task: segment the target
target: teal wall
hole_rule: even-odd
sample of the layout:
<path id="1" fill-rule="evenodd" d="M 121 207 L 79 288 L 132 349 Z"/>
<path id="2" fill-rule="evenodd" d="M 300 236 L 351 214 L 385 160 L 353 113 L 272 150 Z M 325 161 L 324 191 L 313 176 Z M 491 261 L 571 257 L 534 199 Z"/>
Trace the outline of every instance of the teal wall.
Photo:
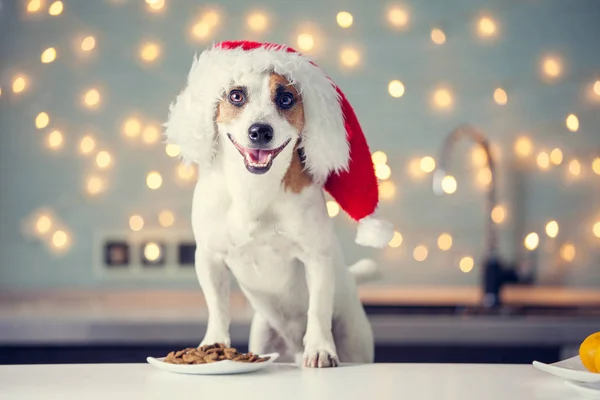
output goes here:
<path id="1" fill-rule="evenodd" d="M 457 194 L 436 198 L 431 191 L 431 175 L 415 179 L 410 173 L 410 160 L 429 155 L 437 157 L 446 134 L 465 121 L 478 127 L 490 138 L 499 155 L 499 199 L 508 209 L 508 219 L 500 226 L 502 254 L 511 261 L 523 254 L 523 237 L 529 232 L 539 232 L 542 242 L 535 254 L 543 283 L 562 283 L 573 286 L 596 286 L 600 285 L 599 243 L 592 233 L 592 224 L 600 219 L 600 176 L 592 173 L 592 160 L 600 154 L 600 95 L 593 94 L 591 87 L 600 77 L 600 3 L 594 0 L 500 1 L 461 0 L 451 1 L 420 0 L 395 3 L 408 11 L 409 23 L 405 29 L 393 29 L 386 21 L 387 2 L 359 0 L 337 1 L 222 1 L 212 4 L 189 0 L 167 0 L 163 11 L 151 13 L 143 0 L 64 1 L 63 14 L 49 17 L 45 0 L 41 13 L 25 14 L 25 1 L 0 1 L 0 288 L 48 288 L 82 286 L 125 287 L 197 287 L 193 275 L 175 279 L 104 279 L 95 272 L 97 237 L 109 231 L 127 232 L 130 215 L 141 214 L 149 227 L 168 239 L 174 230 L 188 232 L 192 185 L 177 180 L 177 161 L 166 156 L 162 144 L 147 145 L 124 137 L 121 126 L 126 118 L 136 114 L 144 124 L 164 122 L 169 103 L 183 86 L 193 55 L 216 40 L 250 38 L 294 45 L 299 32 L 313 32 L 316 45 L 313 57 L 345 92 L 355 108 L 373 149 L 387 152 L 396 198 L 382 201 L 382 213 L 392 220 L 405 239 L 400 247 L 372 251 L 352 244 L 356 225 L 340 214 L 335 221 L 349 261 L 368 255 L 381 260 L 386 283 L 409 285 L 476 285 L 481 277 L 477 265 L 468 275 L 458 270 L 458 260 L 467 254 L 478 260 L 483 250 L 484 191 L 474 183 L 477 170 L 471 163 L 472 144 L 460 144 L 455 150 L 451 169 L 458 181 Z M 36 240 L 23 231 L 30 216 L 42 206 L 53 211 L 73 240 L 67 252 L 58 255 L 47 248 L 48 239 Z M 77 154 L 78 139 L 90 131 L 101 148 L 113 154 L 114 164 L 107 171 L 98 171 L 93 158 Z M 216 6 L 221 20 L 205 41 L 190 40 L 189 29 L 207 9 Z M 566 162 L 543 172 L 534 164 L 537 152 L 561 147 Z M 559 77 L 548 83 L 540 73 L 541 59 L 554 53 L 564 65 Z M 269 14 L 269 28 L 263 33 L 251 33 L 245 24 L 248 13 L 259 9 Z M 139 46 L 148 39 L 161 45 L 159 60 L 149 66 L 139 62 Z M 451 89 L 454 105 L 447 111 L 432 107 L 432 94 L 441 84 Z M 534 154 L 516 163 L 513 149 L 516 138 L 525 133 L 534 143 Z M 92 198 L 85 193 L 85 178 L 95 173 L 107 182 L 107 192 Z M 481 38 L 476 31 L 479 16 L 486 14 L 498 24 L 494 38 Z M 352 45 L 360 54 L 359 66 L 350 69 L 340 66 L 339 50 Z M 92 86 L 101 92 L 101 106 L 91 111 L 81 105 L 81 94 Z M 64 145 L 60 151 L 49 150 L 43 143 L 54 128 L 64 133 Z M 161 229 L 155 216 L 163 209 L 171 209 L 177 218 L 173 228 Z M 160 190 L 150 191 L 144 183 L 147 172 L 158 170 L 165 180 Z M 436 239 L 443 231 L 453 234 L 454 248 L 446 253 L 436 248 Z M 96 47 L 84 57 L 75 45 L 86 34 L 96 37 Z M 543 225 L 555 218 L 562 228 L 556 241 L 545 238 Z M 560 260 L 560 245 L 572 241 L 577 255 L 571 264 Z M 403 96 L 395 99 L 386 92 L 389 81 L 400 79 L 406 88 Z M 15 75 L 26 74 L 29 85 L 23 93 L 15 94 L 10 90 Z M 345 30 L 335 24 L 338 11 L 352 12 L 354 24 Z M 49 65 L 40 63 L 40 53 L 48 47 L 56 47 L 59 57 Z M 429 248 L 429 258 L 420 264 L 412 258 L 413 249 L 421 243 Z M 566 163 L 574 157 L 581 161 L 582 173 L 577 179 L 569 175 Z M 566 130 L 564 117 L 575 112 L 581 124 L 577 133 Z M 497 86 L 505 89 L 509 102 L 502 107 L 494 102 L 492 94 Z M 432 28 L 442 28 L 448 40 L 440 46 L 429 39 Z M 50 125 L 36 130 L 34 119 L 41 110 L 50 114 Z"/>

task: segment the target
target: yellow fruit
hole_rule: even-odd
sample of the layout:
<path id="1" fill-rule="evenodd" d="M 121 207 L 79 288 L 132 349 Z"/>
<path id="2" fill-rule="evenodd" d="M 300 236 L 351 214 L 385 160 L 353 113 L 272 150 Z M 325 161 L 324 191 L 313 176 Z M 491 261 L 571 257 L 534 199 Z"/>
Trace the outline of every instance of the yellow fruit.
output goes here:
<path id="1" fill-rule="evenodd" d="M 582 343 L 579 349 L 579 355 L 582 362 L 586 369 L 590 371 L 595 373 L 600 372 L 600 332 L 596 332 L 588 336 Z"/>

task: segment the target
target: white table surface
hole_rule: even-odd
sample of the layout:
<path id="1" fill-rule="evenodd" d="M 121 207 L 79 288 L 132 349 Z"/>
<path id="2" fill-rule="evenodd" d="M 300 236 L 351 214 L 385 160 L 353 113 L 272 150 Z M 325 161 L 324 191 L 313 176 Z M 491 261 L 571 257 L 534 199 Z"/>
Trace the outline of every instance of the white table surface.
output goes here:
<path id="1" fill-rule="evenodd" d="M 418 364 L 380 364 L 343 366 L 335 369 L 312 370 L 286 364 L 275 364 L 264 370 L 244 375 L 214 376 L 181 375 L 159 370 L 147 364 L 98 364 L 74 365 L 40 365 L 0 366 L 0 399 L 87 399 L 129 399 L 229 399 L 344 400 L 348 399 L 381 400 L 423 399 L 480 400 L 521 400 L 548 399 L 575 400 L 579 398 L 577 393 L 568 388 L 561 379 L 543 373 L 528 365 Z"/>

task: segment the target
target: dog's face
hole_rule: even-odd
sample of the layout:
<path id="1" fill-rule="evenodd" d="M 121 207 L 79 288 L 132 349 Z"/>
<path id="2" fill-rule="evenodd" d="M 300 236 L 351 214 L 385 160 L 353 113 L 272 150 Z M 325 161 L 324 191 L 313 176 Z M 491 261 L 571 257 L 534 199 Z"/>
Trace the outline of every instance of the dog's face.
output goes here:
<path id="1" fill-rule="evenodd" d="M 243 162 L 247 170 L 253 174 L 266 174 L 276 162 L 284 167 L 290 164 L 293 154 L 293 150 L 300 137 L 304 124 L 304 111 L 302 99 L 295 87 L 283 76 L 275 73 L 247 74 L 226 90 L 218 105 L 216 119 L 219 137 L 236 151 L 226 151 L 227 162 Z"/>

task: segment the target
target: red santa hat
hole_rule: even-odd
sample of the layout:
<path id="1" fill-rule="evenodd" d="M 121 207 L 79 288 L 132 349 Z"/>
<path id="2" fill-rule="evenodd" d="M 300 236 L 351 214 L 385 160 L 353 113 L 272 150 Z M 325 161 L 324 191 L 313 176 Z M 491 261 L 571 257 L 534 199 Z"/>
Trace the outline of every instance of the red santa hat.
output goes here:
<path id="1" fill-rule="evenodd" d="M 305 153 L 304 166 L 315 182 L 322 185 L 348 214 L 359 223 L 355 242 L 363 246 L 384 247 L 393 237 L 393 229 L 390 223 L 377 217 L 378 195 L 378 184 L 366 139 L 353 109 L 343 93 L 320 68 L 308 58 L 289 47 L 275 44 L 246 41 L 229 41 L 216 44 L 196 57 L 189 74 L 187 86 L 171 106 L 165 134 L 168 142 L 179 145 L 183 161 L 199 163 L 200 168 L 210 167 L 216 153 L 215 117 L 217 105 L 225 89 L 245 74 L 273 72 L 283 75 L 296 87 L 303 99 L 305 121 L 300 145 Z"/>

